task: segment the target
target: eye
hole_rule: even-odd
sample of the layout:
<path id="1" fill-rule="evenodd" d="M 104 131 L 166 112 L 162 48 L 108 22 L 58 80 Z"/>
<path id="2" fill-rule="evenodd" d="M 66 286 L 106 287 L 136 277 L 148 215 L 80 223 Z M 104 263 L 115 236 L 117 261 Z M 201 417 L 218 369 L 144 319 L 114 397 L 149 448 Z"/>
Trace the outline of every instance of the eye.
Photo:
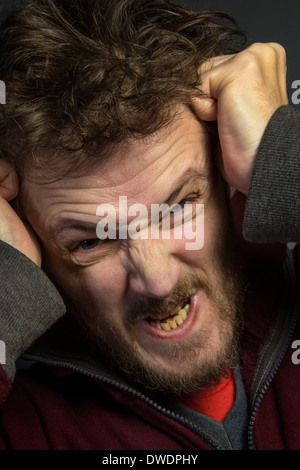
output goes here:
<path id="1" fill-rule="evenodd" d="M 184 209 L 185 204 L 190 200 L 186 198 L 183 199 L 178 203 L 174 205 L 174 212 L 179 211 L 183 209 Z"/>
<path id="2" fill-rule="evenodd" d="M 102 241 L 97 238 L 93 239 L 84 240 L 77 245 L 77 249 L 80 249 L 86 251 L 91 250 L 99 245 L 101 242 Z"/>
<path id="3" fill-rule="evenodd" d="M 173 212 L 179 212 L 183 210 L 185 205 L 193 203 L 197 198 L 198 196 L 198 194 L 193 193 L 193 194 L 183 199 L 178 203 L 173 205 L 171 208 Z"/>

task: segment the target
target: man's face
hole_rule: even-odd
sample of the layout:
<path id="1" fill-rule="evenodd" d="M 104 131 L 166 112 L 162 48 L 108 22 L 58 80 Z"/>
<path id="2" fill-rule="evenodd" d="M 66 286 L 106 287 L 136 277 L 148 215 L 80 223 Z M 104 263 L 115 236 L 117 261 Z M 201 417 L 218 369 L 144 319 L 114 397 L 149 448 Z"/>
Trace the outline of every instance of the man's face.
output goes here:
<path id="1" fill-rule="evenodd" d="M 189 391 L 215 383 L 224 370 L 232 365 L 236 342 L 234 338 L 239 321 L 239 282 L 235 267 L 231 267 L 233 258 L 231 233 L 229 225 L 228 206 L 222 181 L 213 171 L 210 139 L 203 127 L 186 108 L 170 127 L 148 141 L 133 141 L 119 147 L 111 159 L 100 165 L 92 174 L 76 178 L 70 176 L 48 184 L 24 181 L 22 192 L 23 208 L 29 221 L 41 240 L 45 267 L 50 276 L 62 290 L 74 313 L 88 329 L 93 339 L 118 368 L 144 384 L 170 393 Z M 170 204 L 204 204 L 204 246 L 198 250 L 188 250 L 186 238 L 176 239 L 171 235 L 170 239 L 114 239 L 101 242 L 96 235 L 97 209 L 100 204 L 112 204 L 118 213 L 120 196 L 126 196 L 128 206 L 138 203 L 150 209 L 151 204 L 161 204 L 167 200 Z"/>

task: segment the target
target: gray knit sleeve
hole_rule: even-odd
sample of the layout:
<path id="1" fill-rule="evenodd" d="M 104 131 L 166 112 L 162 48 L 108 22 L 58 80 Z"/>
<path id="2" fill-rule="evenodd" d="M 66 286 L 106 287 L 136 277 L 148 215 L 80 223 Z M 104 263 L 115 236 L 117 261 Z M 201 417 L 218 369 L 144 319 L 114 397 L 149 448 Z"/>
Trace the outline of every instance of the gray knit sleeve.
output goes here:
<path id="1" fill-rule="evenodd" d="M 0 339 L 2 347 L 5 346 L 5 359 L 3 367 L 10 381 L 15 377 L 15 361 L 23 352 L 57 320 L 65 313 L 65 306 L 59 294 L 45 273 L 24 255 L 4 242 L 0 242 Z"/>
<path id="2" fill-rule="evenodd" d="M 247 201 L 244 222 L 244 235 L 247 240 L 255 242 L 300 242 L 300 113 L 294 108 L 287 106 L 282 106 L 273 115 L 264 134 L 258 152 L 251 186 Z"/>

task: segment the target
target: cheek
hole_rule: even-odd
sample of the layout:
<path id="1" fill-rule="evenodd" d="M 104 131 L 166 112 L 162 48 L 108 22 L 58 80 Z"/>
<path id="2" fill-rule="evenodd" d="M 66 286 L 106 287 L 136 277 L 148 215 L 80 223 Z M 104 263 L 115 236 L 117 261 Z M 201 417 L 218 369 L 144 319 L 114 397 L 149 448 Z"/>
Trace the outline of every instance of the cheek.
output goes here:
<path id="1" fill-rule="evenodd" d="M 124 287 L 126 284 L 125 277 L 120 268 L 119 268 L 112 263 L 107 262 L 103 263 L 99 263 L 84 269 L 82 274 L 79 278 L 80 289 L 83 294 L 86 295 L 95 302 L 100 302 L 111 305 L 113 301 L 116 302 L 122 296 Z"/>
<path id="2" fill-rule="evenodd" d="M 208 247 L 212 250 L 219 244 L 225 234 L 227 225 L 227 220 L 225 215 L 225 211 L 222 210 L 220 206 L 215 205 L 208 210 L 206 214 L 205 225 L 205 232 L 204 245 Z"/>
<path id="3" fill-rule="evenodd" d="M 227 232 L 227 220 L 226 215 L 227 213 L 224 202 L 221 202 L 216 199 L 215 200 L 211 200 L 209 204 L 205 205 L 204 216 L 201 216 L 194 225 L 192 230 L 187 230 L 188 235 L 189 236 L 175 242 L 176 250 L 177 255 L 184 258 L 185 261 L 190 265 L 197 265 L 212 264 L 213 260 L 214 260 L 217 248 Z"/>
<path id="4" fill-rule="evenodd" d="M 90 310 L 99 310 L 106 309 L 111 311 L 115 308 L 119 308 L 122 297 L 126 284 L 126 277 L 123 272 L 117 264 L 108 260 L 90 266 L 84 267 L 73 266 L 65 263 L 61 260 L 57 260 L 46 263 L 45 269 L 49 276 L 61 290 L 67 299 L 71 299 L 71 303 L 77 308 L 81 308 L 85 311 Z"/>
<path id="5" fill-rule="evenodd" d="M 215 181 L 215 187 L 205 211 L 205 242 L 209 244 L 213 244 L 215 247 L 227 238 L 230 216 L 230 202 L 225 184 L 218 174 Z"/>

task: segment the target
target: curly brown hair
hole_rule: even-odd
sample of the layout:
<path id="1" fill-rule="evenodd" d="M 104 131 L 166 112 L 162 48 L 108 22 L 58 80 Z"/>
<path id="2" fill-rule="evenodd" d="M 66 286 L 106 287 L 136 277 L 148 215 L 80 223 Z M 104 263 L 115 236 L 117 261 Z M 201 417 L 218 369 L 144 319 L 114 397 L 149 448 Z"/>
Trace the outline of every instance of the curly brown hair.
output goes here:
<path id="1" fill-rule="evenodd" d="M 204 61 L 219 54 L 235 52 L 245 43 L 245 37 L 232 18 L 221 12 L 194 12 L 162 0 L 157 1 L 135 0 L 35 0 L 10 16 L 0 28 L 0 77 L 6 84 L 6 105 L 0 106 L 0 156 L 8 159 L 20 174 L 27 163 L 53 169 L 61 161 L 66 171 L 109 154 L 108 149 L 127 138 L 140 138 L 151 134 L 169 123 L 174 113 L 174 104 L 182 103 L 189 104 L 192 96 L 200 93 L 201 77 L 198 69 Z"/>

